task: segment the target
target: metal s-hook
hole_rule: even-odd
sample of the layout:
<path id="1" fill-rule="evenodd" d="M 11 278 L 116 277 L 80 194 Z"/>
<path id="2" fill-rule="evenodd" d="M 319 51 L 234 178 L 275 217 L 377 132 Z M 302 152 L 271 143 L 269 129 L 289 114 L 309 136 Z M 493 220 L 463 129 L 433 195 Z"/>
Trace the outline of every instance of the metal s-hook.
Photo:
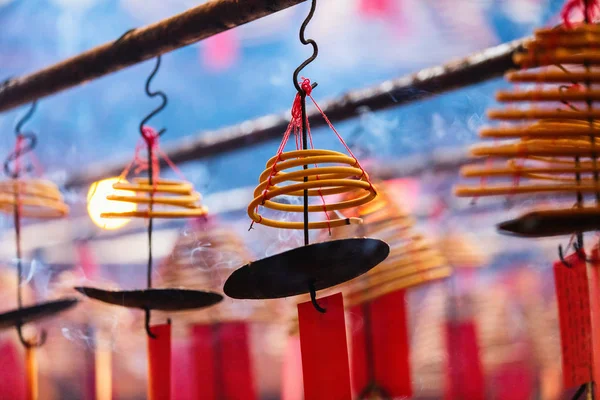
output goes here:
<path id="1" fill-rule="evenodd" d="M 160 67 L 161 63 L 161 57 L 159 54 L 156 58 L 156 64 L 153 70 L 149 76 L 146 81 L 145 87 L 145 91 L 148 97 L 152 98 L 158 96 L 162 99 L 162 103 L 141 121 L 139 127 L 140 134 L 144 137 L 143 128 L 146 123 L 153 117 L 163 110 L 167 106 L 168 100 L 167 96 L 163 91 L 158 91 L 152 92 L 150 89 L 150 85 L 154 77 L 157 73 Z M 166 131 L 165 127 L 158 132 L 158 136 L 160 136 Z"/>
<path id="2" fill-rule="evenodd" d="M 563 264 L 565 266 L 568 268 L 572 268 L 572 265 L 567 261 L 566 260 L 564 256 L 562 245 L 559 244 L 558 248 L 559 258 L 560 260 Z"/>
<path id="3" fill-rule="evenodd" d="M 44 330 L 41 331 L 40 338 L 37 340 L 28 340 L 24 338 L 22 330 L 22 324 L 18 324 L 16 327 L 19 339 L 23 346 L 27 348 L 33 348 L 40 347 L 46 342 L 47 336 L 47 332 Z"/>
<path id="4" fill-rule="evenodd" d="M 320 306 L 317 301 L 316 296 L 316 292 L 314 284 L 314 280 L 309 282 L 309 287 L 311 302 L 313 306 L 318 312 L 322 313 L 326 313 L 326 309 Z"/>
<path id="5" fill-rule="evenodd" d="M 313 48 L 313 54 L 307 59 L 297 67 L 293 74 L 293 82 L 296 89 L 302 96 L 306 94 L 300 85 L 298 81 L 299 73 L 308 65 L 317 58 L 318 54 L 318 47 L 316 42 L 312 39 L 305 39 L 305 31 L 316 10 L 316 0 L 311 0 L 311 7 L 309 13 L 306 18 L 303 22 L 300 29 L 299 34 L 299 38 L 302 44 L 306 45 L 310 44 Z M 316 83 L 313 83 L 313 89 L 316 85 Z"/>
<path id="6" fill-rule="evenodd" d="M 10 164 L 34 149 L 37 143 L 37 136 L 32 132 L 22 133 L 22 129 L 25 123 L 30 120 L 37 107 L 37 100 L 32 103 L 32 104 L 29 110 L 20 118 L 15 127 L 15 133 L 18 141 L 23 139 L 26 143 L 21 146 L 17 146 L 15 150 L 8 155 L 4 162 L 4 170 L 6 174 L 14 179 L 18 178 L 20 171 L 17 169 L 11 170 Z M 27 166 L 25 170 L 30 171 L 32 166 Z"/>
<path id="7" fill-rule="evenodd" d="M 145 308 L 145 329 L 148 336 L 153 339 L 157 339 L 157 336 L 151 332 L 150 325 L 151 312 L 150 309 Z"/>
<path id="8" fill-rule="evenodd" d="M 21 130 L 24 124 L 29 121 L 35 111 L 37 107 L 37 100 L 35 100 L 31 105 L 30 109 L 27 112 L 17 123 L 15 128 L 15 132 L 17 136 L 22 134 Z"/>

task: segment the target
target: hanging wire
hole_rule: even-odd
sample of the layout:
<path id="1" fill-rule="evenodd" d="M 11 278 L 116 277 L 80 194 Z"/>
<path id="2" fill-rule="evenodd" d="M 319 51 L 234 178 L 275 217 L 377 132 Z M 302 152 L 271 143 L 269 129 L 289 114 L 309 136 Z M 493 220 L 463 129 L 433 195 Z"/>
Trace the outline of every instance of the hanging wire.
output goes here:
<path id="1" fill-rule="evenodd" d="M 149 120 L 160 112 L 166 107 L 168 100 L 166 94 L 161 91 L 151 92 L 150 87 L 152 80 L 160 68 L 161 62 L 160 54 L 157 58 L 156 65 L 146 81 L 145 88 L 145 92 L 149 98 L 157 96 L 161 97 L 162 101 L 161 105 L 148 114 L 140 123 L 139 130 L 142 137 L 147 142 L 148 158 L 148 182 L 150 187 L 153 187 L 155 183 L 153 180 L 154 168 L 153 162 L 154 158 L 154 147 L 145 134 L 143 129 L 145 125 Z M 147 277 L 147 289 L 152 288 L 152 270 L 153 258 L 152 247 L 153 217 L 148 217 L 148 252 Z M 151 310 L 145 308 L 145 328 L 147 335 L 151 338 L 155 339 L 158 337 L 152 333 L 150 328 Z M 150 196 L 150 201 L 148 205 L 148 210 L 151 215 L 153 208 L 154 192 L 152 189 L 149 194 Z M 158 132 L 157 136 L 161 135 L 167 130 L 163 128 Z"/>
<path id="2" fill-rule="evenodd" d="M 305 31 L 316 10 L 316 0 L 312 0 L 310 11 L 300 27 L 299 36 L 299 40 L 304 45 L 310 45 L 314 48 L 312 55 L 298 66 L 294 71 L 293 76 L 293 83 L 300 97 L 302 124 L 302 144 L 303 150 L 307 150 L 308 146 L 307 129 L 306 98 L 307 94 L 304 89 L 300 86 L 298 80 L 300 72 L 308 65 L 318 57 L 318 46 L 314 39 L 305 39 Z M 303 202 L 304 208 L 303 212 L 304 222 L 304 242 L 305 246 L 309 245 L 309 232 L 308 225 L 309 221 L 308 214 L 308 189 L 303 190 Z M 313 281 L 308 282 L 311 300 L 313 306 L 319 313 L 325 313 L 327 310 L 319 305 L 316 298 L 316 290 Z M 314 88 L 318 85 L 315 81 L 311 86 Z M 308 177 L 304 176 L 304 182 L 308 182 Z M 308 165 L 304 165 L 303 169 L 308 169 Z"/>
<path id="3" fill-rule="evenodd" d="M 158 96 L 162 99 L 162 103 L 155 109 L 150 113 L 140 122 L 139 129 L 140 132 L 143 136 L 143 128 L 150 119 L 162 111 L 166 107 L 168 103 L 168 99 L 166 94 L 162 91 L 158 91 L 152 92 L 150 89 L 150 85 L 153 79 L 157 73 L 160 67 L 161 63 L 161 57 L 160 55 L 156 57 L 156 63 L 155 67 L 147 79 L 145 86 L 145 91 L 148 97 L 152 98 Z M 166 131 L 165 127 L 158 132 L 158 136 L 161 136 Z"/>
<path id="4" fill-rule="evenodd" d="M 34 101 L 27 112 L 17 123 L 15 127 L 15 133 L 17 140 L 17 145 L 13 151 L 8 155 L 4 162 L 4 170 L 7 175 L 13 179 L 19 178 L 21 171 L 18 167 L 11 168 L 11 163 L 15 162 L 26 154 L 32 151 L 36 147 L 37 141 L 37 136 L 32 132 L 23 133 L 22 129 L 25 123 L 30 120 L 37 107 L 37 101 Z M 30 172 L 32 168 L 31 166 L 26 166 L 24 171 Z"/>
<path id="5" fill-rule="evenodd" d="M 4 163 L 4 167 L 5 173 L 15 180 L 19 179 L 22 171 L 17 162 L 27 153 L 33 151 L 37 143 L 37 137 L 33 132 L 23 133 L 22 129 L 25 123 L 29 121 L 36 109 L 37 103 L 35 100 L 28 111 L 17 123 L 15 127 L 15 132 L 17 140 L 17 144 L 14 151 L 9 154 Z M 21 232 L 21 213 L 20 186 L 18 182 L 15 182 L 13 215 L 14 220 L 17 272 L 17 306 L 19 310 L 23 307 L 22 290 L 22 272 L 23 268 L 22 261 Z M 47 336 L 47 332 L 42 329 L 39 339 L 25 339 L 22 330 L 23 323 L 20 321 L 16 326 L 19 339 L 23 346 L 27 348 L 39 347 L 45 343 Z M 12 170 L 10 165 L 13 161 L 16 164 Z M 26 167 L 26 171 L 31 168 Z"/>
<path id="6" fill-rule="evenodd" d="M 312 39 L 305 39 L 305 31 L 315 12 L 316 8 L 316 0 L 312 0 L 311 5 L 310 11 L 306 18 L 303 22 L 300 29 L 299 34 L 299 38 L 301 43 L 305 45 L 309 45 L 310 44 L 313 48 L 313 54 L 307 59 L 298 66 L 294 72 L 293 77 L 293 82 L 296 89 L 301 96 L 305 96 L 306 94 L 299 84 L 299 74 L 302 70 L 316 59 L 318 55 L 318 46 L 316 42 Z M 314 83 L 312 88 L 316 87 L 316 83 Z M 304 125 L 304 118 L 303 120 L 303 127 Z"/>

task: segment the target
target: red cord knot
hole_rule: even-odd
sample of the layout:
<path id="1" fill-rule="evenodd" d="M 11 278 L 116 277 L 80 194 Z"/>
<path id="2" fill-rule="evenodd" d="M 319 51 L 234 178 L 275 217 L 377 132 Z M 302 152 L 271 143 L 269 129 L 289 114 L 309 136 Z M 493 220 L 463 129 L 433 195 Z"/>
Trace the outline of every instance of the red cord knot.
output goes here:
<path id="1" fill-rule="evenodd" d="M 568 28 L 572 28 L 571 17 L 572 13 L 576 10 L 578 10 L 582 13 L 584 17 L 587 22 L 591 23 L 599 16 L 600 10 L 600 5 L 598 0 L 568 0 L 565 4 L 560 14 L 564 24 Z"/>
<path id="2" fill-rule="evenodd" d="M 311 96 L 312 90 L 312 88 L 310 80 L 307 78 L 302 77 L 302 82 L 300 85 L 300 86 L 306 95 L 307 96 Z"/>
<path id="3" fill-rule="evenodd" d="M 148 147 L 153 147 L 157 144 L 158 140 L 159 137 L 157 132 L 152 128 L 148 126 L 143 126 L 142 129 L 142 135 Z"/>

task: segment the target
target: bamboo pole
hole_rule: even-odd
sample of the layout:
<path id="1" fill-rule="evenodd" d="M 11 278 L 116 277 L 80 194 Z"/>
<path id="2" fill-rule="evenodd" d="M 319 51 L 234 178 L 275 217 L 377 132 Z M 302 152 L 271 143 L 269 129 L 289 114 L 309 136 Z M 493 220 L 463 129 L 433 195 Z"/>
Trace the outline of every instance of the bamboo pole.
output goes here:
<path id="1" fill-rule="evenodd" d="M 120 39 L 103 44 L 78 55 L 25 76 L 7 80 L 0 85 L 0 111 L 4 111 L 78 85 L 196 42 L 287 8 L 305 1 L 301 0 L 212 0 L 174 16 L 144 27 L 133 30 Z"/>

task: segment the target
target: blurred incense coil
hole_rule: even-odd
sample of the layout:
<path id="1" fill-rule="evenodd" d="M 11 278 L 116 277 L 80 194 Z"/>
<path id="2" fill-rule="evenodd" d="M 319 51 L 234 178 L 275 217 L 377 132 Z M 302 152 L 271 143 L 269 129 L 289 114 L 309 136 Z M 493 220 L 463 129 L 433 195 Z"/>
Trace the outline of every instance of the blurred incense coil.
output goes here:
<path id="1" fill-rule="evenodd" d="M 468 235 L 463 233 L 452 232 L 442 236 L 437 243 L 438 248 L 450 265 L 455 268 L 478 268 L 486 266 L 490 262 L 490 257 L 485 253 L 481 247 L 476 245 L 476 241 Z"/>
<path id="2" fill-rule="evenodd" d="M 409 288 L 446 278 L 451 275 L 452 269 L 437 248 L 423 236 L 414 231 L 415 220 L 397 205 L 390 194 L 385 182 L 377 182 L 379 197 L 368 205 L 357 209 L 355 217 L 363 219 L 363 224 L 355 228 L 350 234 L 366 235 L 383 240 L 390 246 L 390 254 L 382 263 L 364 275 L 351 281 L 342 288 L 346 299 L 345 302 L 348 307 L 375 299 L 391 292 Z M 349 234 L 342 230 L 341 234 Z"/>
<path id="3" fill-rule="evenodd" d="M 239 235 L 231 228 L 217 223 L 210 219 L 198 219 L 191 222 L 188 229 L 184 230 L 177 240 L 170 256 L 165 259 L 159 268 L 160 280 L 160 286 L 169 287 L 183 287 L 190 289 L 210 290 L 222 294 L 223 290 L 223 284 L 232 271 L 252 259 L 252 256 Z M 261 302 L 232 300 L 226 297 L 221 303 L 202 312 L 181 312 L 174 315 L 174 319 L 180 319 L 190 323 L 206 323 L 245 320 L 264 322 L 275 320 L 278 314 L 278 301 L 269 301 Z"/>
<path id="4" fill-rule="evenodd" d="M 195 191 L 192 184 L 184 181 L 161 179 L 151 184 L 149 178 L 134 178 L 132 183 L 120 182 L 113 184 L 114 190 L 130 191 L 132 195 L 120 195 L 114 194 L 108 195 L 106 200 L 131 203 L 138 205 L 147 205 L 145 209 L 138 209 L 134 211 L 108 212 L 101 213 L 100 218 L 179 218 L 200 217 L 206 215 L 209 211 L 200 203 L 201 195 Z"/>
<path id="5" fill-rule="evenodd" d="M 489 119 L 519 123 L 481 129 L 480 136 L 485 139 L 503 140 L 499 144 L 474 146 L 470 151 L 472 156 L 486 158 L 487 162 L 463 167 L 460 172 L 464 177 L 481 179 L 479 185 L 460 185 L 455 188 L 456 195 L 462 197 L 532 195 L 547 194 L 576 199 L 576 207 L 540 210 L 499 225 L 500 229 L 511 234 L 535 237 L 552 236 L 600 229 L 600 192 L 597 139 L 600 134 L 600 123 L 596 121 L 600 114 L 600 108 L 595 107 L 594 102 L 600 100 L 600 91 L 597 86 L 600 79 L 600 30 L 595 25 L 583 25 L 572 29 L 564 27 L 537 30 L 533 39 L 527 43 L 523 52 L 515 54 L 514 61 L 523 68 L 519 71 L 510 72 L 505 76 L 509 82 L 528 84 L 526 88 L 498 92 L 497 101 L 519 105 L 488 112 Z M 596 205 L 585 205 L 585 197 L 592 194 L 596 196 Z M 531 107 L 520 107 L 526 103 L 534 103 Z"/>
<path id="6" fill-rule="evenodd" d="M 14 179 L 0 182 L 0 211 L 10 214 L 14 213 L 16 204 L 20 206 L 20 213 L 22 218 L 57 218 L 66 216 L 69 212 L 69 208 L 64 202 L 63 197 L 58 188 L 55 184 L 47 180 L 30 178 Z"/>

